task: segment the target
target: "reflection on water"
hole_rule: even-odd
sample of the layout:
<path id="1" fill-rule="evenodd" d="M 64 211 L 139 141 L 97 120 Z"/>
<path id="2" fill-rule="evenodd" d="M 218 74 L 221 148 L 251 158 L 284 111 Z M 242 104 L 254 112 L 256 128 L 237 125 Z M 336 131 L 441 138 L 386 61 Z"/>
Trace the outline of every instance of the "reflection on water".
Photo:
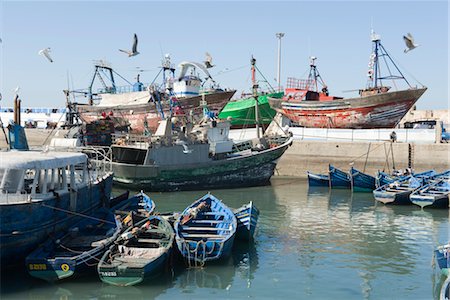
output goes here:
<path id="1" fill-rule="evenodd" d="M 389 298 L 436 299 L 444 280 L 433 263 L 433 250 L 436 245 L 449 240 L 449 210 L 422 210 L 414 206 L 388 206 L 375 203 L 371 193 L 352 193 L 347 190 L 329 190 L 325 188 L 309 189 L 306 181 L 294 179 L 274 179 L 271 186 L 240 189 L 210 191 L 231 207 L 238 207 L 252 200 L 260 210 L 258 234 L 254 245 L 239 243 L 235 245 L 232 255 L 225 261 L 199 269 L 176 268 L 172 273 L 163 278 L 132 287 L 125 288 L 109 286 L 101 283 L 95 273 L 79 279 L 51 285 L 31 278 L 19 269 L 2 276 L 1 293 L 2 299 L 146 299 L 213 298 L 297 298 L 320 299 L 326 298 L 349 299 L 384 299 Z M 150 194 L 160 212 L 180 211 L 206 192 L 159 193 Z"/>

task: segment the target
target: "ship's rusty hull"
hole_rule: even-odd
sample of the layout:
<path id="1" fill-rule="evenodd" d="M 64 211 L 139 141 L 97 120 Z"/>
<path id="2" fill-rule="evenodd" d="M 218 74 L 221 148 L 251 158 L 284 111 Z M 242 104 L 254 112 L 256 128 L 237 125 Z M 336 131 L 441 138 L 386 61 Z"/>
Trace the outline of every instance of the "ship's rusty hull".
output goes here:
<path id="1" fill-rule="evenodd" d="M 109 115 L 112 113 L 117 121 L 119 126 L 129 125 L 132 133 L 140 134 L 147 130 L 155 132 L 162 117 L 161 110 L 166 118 L 171 115 L 171 104 L 167 101 L 153 102 L 148 95 L 149 101 L 144 103 L 108 106 L 86 105 L 77 105 L 77 111 L 79 116 L 82 121 L 88 123 L 95 121 L 102 118 L 102 113 Z M 219 113 L 220 111 L 232 97 L 235 91 L 229 91 L 217 92 L 205 95 L 205 100 L 209 110 Z M 202 115 L 202 108 L 201 104 L 202 96 L 196 96 L 176 100 L 181 110 L 174 109 L 173 114 L 184 113 L 189 114 L 192 110 L 194 115 Z"/>
<path id="2" fill-rule="evenodd" d="M 426 88 L 420 89 L 412 89 L 378 94 L 354 98 L 342 99 L 337 99 L 329 101 L 294 101 L 290 100 L 269 98 L 269 102 L 272 108 L 286 116 L 292 121 L 302 127 L 323 128 L 369 129 L 374 128 L 394 128 L 398 123 L 426 90 Z"/>

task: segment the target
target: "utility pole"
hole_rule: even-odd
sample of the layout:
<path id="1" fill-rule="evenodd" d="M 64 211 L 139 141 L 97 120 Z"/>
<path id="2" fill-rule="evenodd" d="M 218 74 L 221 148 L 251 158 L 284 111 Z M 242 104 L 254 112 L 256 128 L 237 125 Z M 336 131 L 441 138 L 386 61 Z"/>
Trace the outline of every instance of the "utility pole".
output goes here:
<path id="1" fill-rule="evenodd" d="M 281 84 L 280 80 L 281 74 L 281 38 L 283 38 L 285 34 L 283 33 L 276 33 L 276 37 L 278 38 L 278 65 L 277 72 L 278 92 L 281 90 Z"/>

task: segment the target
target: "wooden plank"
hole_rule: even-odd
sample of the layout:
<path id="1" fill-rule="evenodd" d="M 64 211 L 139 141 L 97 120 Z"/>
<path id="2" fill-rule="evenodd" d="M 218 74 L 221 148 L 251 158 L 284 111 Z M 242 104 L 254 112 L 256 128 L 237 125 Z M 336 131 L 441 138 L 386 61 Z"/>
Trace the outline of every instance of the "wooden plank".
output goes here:
<path id="1" fill-rule="evenodd" d="M 138 242 L 141 243 L 161 243 L 161 240 L 159 239 L 138 239 Z"/>
<path id="2" fill-rule="evenodd" d="M 216 224 L 218 223 L 231 224 L 231 222 L 226 222 L 222 220 L 199 220 L 195 219 L 190 221 L 193 223 L 207 223 Z"/>
<path id="3" fill-rule="evenodd" d="M 183 234 L 184 237 L 190 237 L 207 238 L 218 238 L 222 239 L 227 237 L 227 235 L 208 234 Z"/>

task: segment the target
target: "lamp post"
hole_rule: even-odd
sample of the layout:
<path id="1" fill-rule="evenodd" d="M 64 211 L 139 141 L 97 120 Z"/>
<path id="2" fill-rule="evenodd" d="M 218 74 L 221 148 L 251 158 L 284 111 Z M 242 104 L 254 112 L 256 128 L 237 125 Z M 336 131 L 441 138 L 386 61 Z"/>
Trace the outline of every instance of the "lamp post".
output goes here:
<path id="1" fill-rule="evenodd" d="M 276 33 L 276 37 L 278 38 L 278 62 L 277 75 L 278 89 L 278 93 L 281 89 L 281 84 L 280 80 L 281 72 L 281 38 L 284 37 L 285 34 L 283 33 Z"/>

